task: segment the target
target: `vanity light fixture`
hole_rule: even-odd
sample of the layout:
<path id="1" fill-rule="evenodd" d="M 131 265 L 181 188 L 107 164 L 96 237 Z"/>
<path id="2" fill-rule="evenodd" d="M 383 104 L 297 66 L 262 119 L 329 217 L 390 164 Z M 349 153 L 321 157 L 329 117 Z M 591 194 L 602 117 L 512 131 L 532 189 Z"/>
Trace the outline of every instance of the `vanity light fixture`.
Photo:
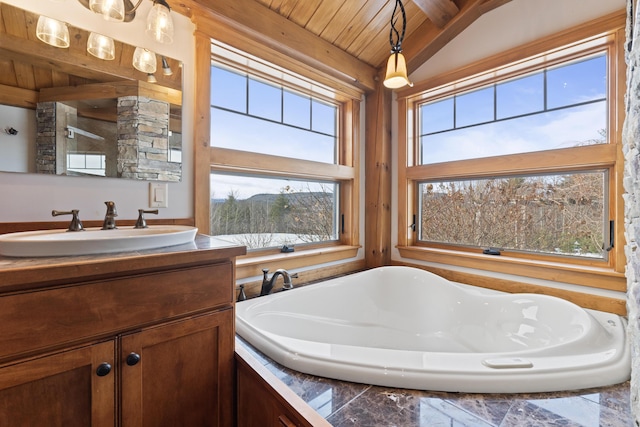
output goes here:
<path id="1" fill-rule="evenodd" d="M 163 75 L 168 76 L 174 75 L 173 74 L 173 72 L 165 56 L 162 56 L 161 58 L 163 73 Z"/>
<path id="2" fill-rule="evenodd" d="M 402 54 L 402 43 L 405 35 L 406 27 L 406 18 L 405 9 L 401 0 L 396 0 L 390 22 L 390 34 L 389 39 L 391 47 L 391 54 L 387 63 L 387 67 L 385 79 L 383 83 L 387 88 L 395 89 L 403 87 L 406 85 L 413 86 L 413 84 L 408 80 L 406 60 Z M 395 26 L 398 19 L 396 16 L 398 9 L 402 20 L 402 29 L 400 33 Z"/>
<path id="3" fill-rule="evenodd" d="M 115 48 L 113 39 L 110 37 L 102 35 L 97 33 L 91 32 L 88 39 L 87 44 L 87 51 L 92 55 L 100 59 L 107 60 L 113 60 L 115 57 Z"/>
<path id="4" fill-rule="evenodd" d="M 152 74 L 156 72 L 157 67 L 156 54 L 147 49 L 139 47 L 136 47 L 133 57 L 133 66 L 138 70 L 144 73 L 148 74 Z"/>
<path id="5" fill-rule="evenodd" d="M 166 0 L 151 0 L 153 5 L 147 17 L 146 26 L 146 33 L 155 40 L 161 43 L 171 43 L 173 40 L 174 30 L 172 18 L 170 12 L 170 7 Z M 135 17 L 136 11 L 141 4 L 143 0 L 138 0 L 135 6 L 131 0 L 78 0 L 78 2 L 88 9 L 100 14 L 107 20 L 123 22 L 131 22 Z"/>
<path id="6" fill-rule="evenodd" d="M 70 44 L 70 40 L 69 31 L 66 23 L 41 15 L 38 20 L 36 30 L 36 35 L 38 39 L 52 46 L 62 48 L 68 48 Z"/>
<path id="7" fill-rule="evenodd" d="M 152 73 L 148 73 L 147 76 L 147 82 L 150 83 L 157 83 L 157 80 L 154 74 Z"/>
<path id="8" fill-rule="evenodd" d="M 120 22 L 124 21 L 125 15 L 125 7 L 124 0 L 90 0 L 89 5 L 90 9 L 94 12 L 102 15 L 105 20 L 116 21 Z"/>

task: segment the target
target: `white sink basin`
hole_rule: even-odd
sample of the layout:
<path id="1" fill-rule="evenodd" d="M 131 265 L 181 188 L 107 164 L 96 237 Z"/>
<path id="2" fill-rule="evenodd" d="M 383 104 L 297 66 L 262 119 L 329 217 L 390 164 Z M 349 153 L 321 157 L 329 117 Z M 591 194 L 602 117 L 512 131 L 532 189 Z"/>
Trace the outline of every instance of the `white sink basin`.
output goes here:
<path id="1" fill-rule="evenodd" d="M 50 230 L 12 233 L 0 236 L 0 255 L 16 257 L 37 257 L 97 254 L 151 249 L 183 244 L 193 241 L 198 230 L 197 227 L 173 225 L 157 225 L 142 229 L 135 229 L 131 227 L 108 230 L 102 230 L 98 228 L 74 232 L 69 232 L 65 230 Z"/>

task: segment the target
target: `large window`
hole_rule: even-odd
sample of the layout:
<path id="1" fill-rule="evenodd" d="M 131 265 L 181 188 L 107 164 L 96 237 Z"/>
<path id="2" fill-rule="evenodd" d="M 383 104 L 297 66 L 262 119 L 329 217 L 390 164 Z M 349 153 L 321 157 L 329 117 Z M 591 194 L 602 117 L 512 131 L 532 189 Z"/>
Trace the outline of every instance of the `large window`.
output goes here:
<path id="1" fill-rule="evenodd" d="M 532 55 L 509 64 L 495 57 L 498 66 L 469 74 L 455 73 L 459 78 L 400 97 L 400 130 L 407 143 L 400 153 L 400 183 L 407 186 L 400 190 L 399 250 L 403 257 L 497 271 L 585 284 L 575 273 L 589 267 L 611 272 L 606 279 L 595 279 L 587 285 L 608 288 L 623 287 L 623 256 L 621 155 L 620 142 L 620 108 L 623 91 L 618 53 L 621 48 L 620 32 L 613 32 L 563 46 L 554 40 L 547 43 L 550 51 L 533 53 L 543 44 L 531 45 Z"/>
<path id="2" fill-rule="evenodd" d="M 217 58 L 215 52 L 226 48 L 214 45 L 214 57 L 211 68 L 211 125 L 212 171 L 210 177 L 210 218 L 211 234 L 246 246 L 250 251 L 303 249 L 325 245 L 352 244 L 354 234 L 347 231 L 354 221 L 351 212 L 355 175 L 353 149 L 352 127 L 349 123 L 352 102 L 315 83 L 276 66 L 234 50 L 227 50 Z"/>
<path id="3" fill-rule="evenodd" d="M 607 55 L 602 52 L 591 57 L 575 60 L 504 81 L 496 81 L 471 91 L 456 93 L 443 99 L 421 103 L 418 107 L 419 117 L 421 164 L 428 164 L 526 153 L 607 143 Z M 547 175 L 531 174 L 488 179 L 466 179 L 442 182 L 425 182 L 418 186 L 420 227 L 419 241 L 467 246 L 501 251 L 507 249 L 540 253 L 601 258 L 606 258 L 605 243 L 609 241 L 608 212 L 608 193 L 605 170 Z"/>

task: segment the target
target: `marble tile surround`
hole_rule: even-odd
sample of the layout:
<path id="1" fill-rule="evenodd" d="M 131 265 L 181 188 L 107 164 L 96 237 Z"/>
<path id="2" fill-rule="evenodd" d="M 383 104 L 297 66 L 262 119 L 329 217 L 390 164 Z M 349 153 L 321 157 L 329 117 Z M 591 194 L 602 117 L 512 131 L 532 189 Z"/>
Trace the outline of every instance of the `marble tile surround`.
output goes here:
<path id="1" fill-rule="evenodd" d="M 566 426 L 571 427 L 631 427 L 635 426 L 630 410 L 629 383 L 594 389 L 566 392 L 523 394 L 472 394 L 435 392 L 388 388 L 340 381 L 303 374 L 281 366 L 254 348 L 238 336 L 235 345 L 244 345 L 253 356 L 335 427 L 357 426 L 364 427 L 511 427 L 519 426 L 534 427 Z"/>

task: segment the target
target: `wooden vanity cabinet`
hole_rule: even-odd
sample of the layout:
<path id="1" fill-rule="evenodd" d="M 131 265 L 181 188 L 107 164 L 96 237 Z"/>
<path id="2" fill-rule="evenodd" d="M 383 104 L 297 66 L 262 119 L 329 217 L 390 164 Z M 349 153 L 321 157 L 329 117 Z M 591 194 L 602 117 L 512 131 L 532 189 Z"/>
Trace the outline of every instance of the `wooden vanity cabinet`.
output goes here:
<path id="1" fill-rule="evenodd" d="M 236 343 L 236 371 L 237 427 L 331 427 L 329 423 L 248 352 L 242 344 Z"/>
<path id="2" fill-rule="evenodd" d="M 0 426 L 48 426 L 83 427 L 90 426 L 99 427 L 114 426 L 116 418 L 115 405 L 116 376 L 113 368 L 115 364 L 115 341 L 112 340 L 18 363 L 0 369 Z M 100 376 L 95 372 L 100 369 Z"/>
<path id="3" fill-rule="evenodd" d="M 148 427 L 165 426 L 233 426 L 232 412 L 233 367 L 228 359 L 229 352 L 233 353 L 233 309 L 226 310 L 148 329 L 121 337 L 120 353 L 122 388 L 121 396 L 122 426 Z"/>
<path id="4" fill-rule="evenodd" d="M 110 278 L 108 265 L 98 264 L 96 268 L 86 267 L 91 274 L 85 277 L 71 266 L 69 280 L 56 279 L 54 285 L 29 287 L 27 283 L 15 283 L 4 292 L 0 281 L 0 426 L 158 427 L 167 426 L 232 426 L 234 422 L 233 402 L 234 384 L 234 330 L 233 289 L 235 256 L 245 252 L 242 248 L 234 251 L 224 251 L 225 259 L 215 258 L 215 251 L 185 257 L 179 254 L 176 258 L 118 260 L 117 271 Z M 126 263 L 131 263 L 131 270 L 127 272 Z"/>

